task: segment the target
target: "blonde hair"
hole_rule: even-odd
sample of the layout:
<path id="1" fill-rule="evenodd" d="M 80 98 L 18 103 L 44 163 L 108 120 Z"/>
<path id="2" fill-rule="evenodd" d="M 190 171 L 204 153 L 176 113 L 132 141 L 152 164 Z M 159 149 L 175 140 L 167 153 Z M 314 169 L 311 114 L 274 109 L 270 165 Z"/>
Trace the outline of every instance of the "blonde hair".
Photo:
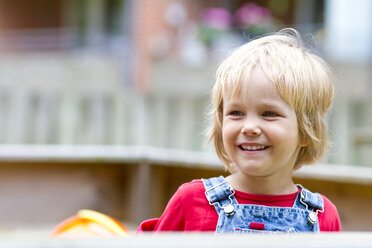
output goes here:
<path id="1" fill-rule="evenodd" d="M 300 137 L 307 144 L 300 149 L 294 168 L 298 169 L 305 164 L 310 164 L 319 160 L 327 149 L 329 143 L 325 121 L 325 114 L 332 104 L 334 97 L 334 77 L 328 65 L 323 59 L 306 49 L 298 32 L 293 29 L 283 29 L 277 33 L 254 40 L 240 47 L 221 63 L 217 70 L 215 83 L 212 93 L 212 120 L 209 132 L 209 142 L 213 141 L 217 155 L 225 164 L 228 170 L 232 173 L 231 161 L 224 147 L 222 135 L 223 107 L 223 96 L 227 94 L 233 97 L 237 95 L 242 86 L 248 79 L 253 68 L 259 66 L 268 77 L 275 85 L 282 99 L 290 105 L 296 111 Z"/>

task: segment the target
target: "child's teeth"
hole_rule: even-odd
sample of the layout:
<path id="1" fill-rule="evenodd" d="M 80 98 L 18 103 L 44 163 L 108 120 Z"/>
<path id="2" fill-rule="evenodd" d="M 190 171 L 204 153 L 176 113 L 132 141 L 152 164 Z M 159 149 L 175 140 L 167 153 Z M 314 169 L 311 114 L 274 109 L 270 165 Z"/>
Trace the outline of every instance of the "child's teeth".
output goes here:
<path id="1" fill-rule="evenodd" d="M 254 150 L 252 151 L 257 150 L 261 150 L 265 148 L 265 146 L 261 145 L 263 146 L 250 146 L 242 145 L 242 148 L 245 150 Z"/>

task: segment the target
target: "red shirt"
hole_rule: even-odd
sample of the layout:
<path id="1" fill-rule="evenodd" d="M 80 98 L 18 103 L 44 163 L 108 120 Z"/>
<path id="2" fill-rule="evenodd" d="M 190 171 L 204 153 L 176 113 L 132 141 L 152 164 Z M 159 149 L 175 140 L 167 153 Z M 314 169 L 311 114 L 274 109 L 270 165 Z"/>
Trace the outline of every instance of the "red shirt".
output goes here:
<path id="1" fill-rule="evenodd" d="M 137 231 L 210 231 L 215 231 L 218 219 L 218 215 L 214 207 L 208 202 L 204 193 L 205 189 L 202 180 L 195 180 L 181 185 L 176 193 L 173 195 L 160 219 L 153 219 L 143 222 L 139 227 Z M 286 195 L 259 195 L 246 193 L 235 190 L 235 197 L 239 204 L 251 204 L 278 207 L 292 207 L 296 198 L 298 192 Z M 341 231 L 340 221 L 337 210 L 333 203 L 321 194 L 324 202 L 324 212 L 318 214 L 318 218 L 320 227 L 320 231 Z"/>

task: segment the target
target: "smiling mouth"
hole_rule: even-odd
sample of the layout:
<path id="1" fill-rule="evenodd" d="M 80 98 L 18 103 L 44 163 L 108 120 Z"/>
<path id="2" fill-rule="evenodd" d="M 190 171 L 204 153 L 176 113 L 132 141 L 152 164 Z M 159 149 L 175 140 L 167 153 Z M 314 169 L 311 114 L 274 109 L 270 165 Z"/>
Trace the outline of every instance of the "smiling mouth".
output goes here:
<path id="1" fill-rule="evenodd" d="M 268 148 L 268 146 L 260 145 L 240 145 L 239 148 L 244 151 L 260 151 L 264 150 Z"/>

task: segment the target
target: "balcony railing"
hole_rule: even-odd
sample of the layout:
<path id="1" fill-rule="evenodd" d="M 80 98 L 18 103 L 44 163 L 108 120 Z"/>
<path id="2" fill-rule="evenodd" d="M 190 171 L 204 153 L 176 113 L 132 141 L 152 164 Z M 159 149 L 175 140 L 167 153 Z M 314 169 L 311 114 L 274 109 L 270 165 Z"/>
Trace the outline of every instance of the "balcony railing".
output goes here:
<path id="1" fill-rule="evenodd" d="M 204 116 L 208 99 L 205 95 L 180 94 L 176 95 L 159 92 L 145 95 L 137 94 L 125 89 L 123 82 L 122 63 L 119 59 L 110 57 L 81 57 L 54 55 L 29 55 L 18 57 L 9 56 L 0 61 L 0 144 L 49 144 L 146 145 L 194 150 L 203 150 L 205 140 L 204 131 L 206 125 Z"/>
<path id="2" fill-rule="evenodd" d="M 210 149 L 205 146 L 207 121 L 206 117 L 209 101 L 209 92 L 213 79 L 214 66 L 191 68 L 176 61 L 158 61 L 154 64 L 151 76 L 150 89 L 146 94 L 139 94 L 125 84 L 124 65 L 123 57 L 106 54 L 81 54 L 71 53 L 59 54 L 55 53 L 41 54 L 33 53 L 29 54 L 4 54 L 0 59 L 0 144 L 103 145 L 133 145 L 163 147 L 199 151 L 204 151 Z M 367 107 L 357 109 L 352 97 L 347 100 L 339 99 L 331 113 L 329 127 L 334 144 L 328 161 L 336 163 L 370 165 L 371 157 L 370 147 L 372 143 L 369 129 L 352 128 L 356 126 L 351 122 L 355 119 L 366 119 L 365 116 L 369 116 Z M 359 122 L 358 127 L 367 125 Z"/>

